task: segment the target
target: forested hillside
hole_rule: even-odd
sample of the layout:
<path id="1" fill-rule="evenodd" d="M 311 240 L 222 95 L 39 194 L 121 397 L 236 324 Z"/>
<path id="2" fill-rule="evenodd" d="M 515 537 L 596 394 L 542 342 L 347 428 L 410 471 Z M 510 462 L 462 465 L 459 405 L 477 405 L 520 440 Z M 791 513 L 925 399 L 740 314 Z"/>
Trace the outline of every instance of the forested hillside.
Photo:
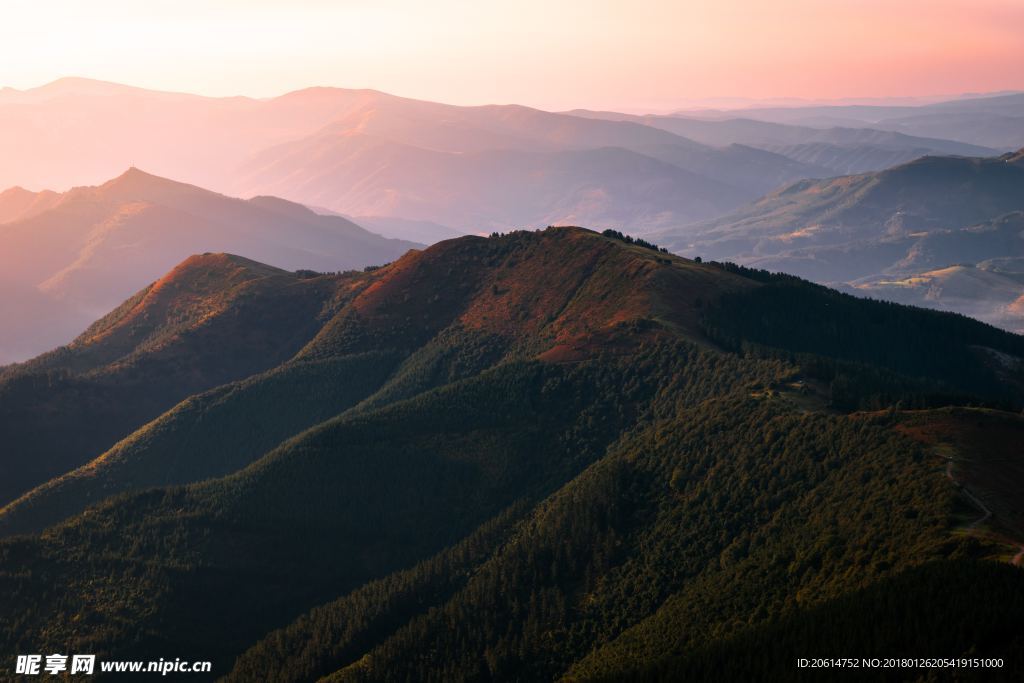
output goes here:
<path id="1" fill-rule="evenodd" d="M 335 284 L 330 278 L 305 278 L 237 257 L 211 254 L 193 257 L 94 324 L 69 345 L 25 363 L 0 369 L 0 431 L 5 439 L 0 459 L 5 475 L 0 481 L 0 506 L 45 481 L 96 458 L 121 438 L 192 394 L 277 366 L 301 348 L 320 329 L 322 308 L 332 299 Z"/>
<path id="2" fill-rule="evenodd" d="M 101 660 L 183 656 L 214 661 L 213 680 L 246 681 L 675 680 L 726 671 L 718 680 L 748 680 L 767 638 L 781 643 L 765 678 L 788 679 L 795 656 L 956 656 L 975 652 L 1024 662 L 1022 572 L 1016 567 L 1020 505 L 993 481 L 1016 481 L 1024 381 L 1024 340 L 963 317 L 848 297 L 807 282 L 729 265 L 688 261 L 618 233 L 552 228 L 446 241 L 369 272 L 328 275 L 269 272 L 244 264 L 260 283 L 217 313 L 182 318 L 190 331 L 208 323 L 230 337 L 153 331 L 126 352 L 145 360 L 149 348 L 189 349 L 188 358 L 214 360 L 217 349 L 289 330 L 288 342 L 269 345 L 246 375 L 222 376 L 193 365 L 209 382 L 145 425 L 116 423 L 117 441 L 93 461 L 72 464 L 0 512 L 0 650 L 95 652 Z M 130 303 L 82 340 L 113 339 L 138 303 Z M 973 429 L 988 434 L 987 459 L 971 449 Z M 935 619 L 932 630 L 898 627 Z M 72 396 L 55 384 L 54 401 Z M 893 627 L 870 635 L 879 620 Z M 941 630 L 948 618 L 964 628 Z"/>

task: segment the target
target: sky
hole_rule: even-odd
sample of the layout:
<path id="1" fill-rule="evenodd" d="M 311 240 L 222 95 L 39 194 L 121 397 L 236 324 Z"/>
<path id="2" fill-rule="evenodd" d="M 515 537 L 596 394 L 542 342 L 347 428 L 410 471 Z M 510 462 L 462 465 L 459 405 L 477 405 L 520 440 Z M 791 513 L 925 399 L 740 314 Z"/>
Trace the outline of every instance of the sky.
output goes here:
<path id="1" fill-rule="evenodd" d="M 151 88 L 214 95 L 272 96 L 314 85 L 377 89 L 400 95 L 458 104 L 517 103 L 555 110 L 577 108 L 663 111 L 721 98 L 830 100 L 844 98 L 909 97 L 1024 89 L 1024 0 L 287 0 L 5 0 L 0 7 L 0 86 L 28 89 L 65 76 L 81 76 Z"/>

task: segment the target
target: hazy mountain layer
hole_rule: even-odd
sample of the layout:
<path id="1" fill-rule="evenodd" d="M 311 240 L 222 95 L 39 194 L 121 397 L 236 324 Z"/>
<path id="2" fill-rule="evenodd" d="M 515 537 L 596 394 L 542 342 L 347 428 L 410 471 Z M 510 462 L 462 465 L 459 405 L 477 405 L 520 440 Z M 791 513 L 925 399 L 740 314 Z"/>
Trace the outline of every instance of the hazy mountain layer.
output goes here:
<path id="1" fill-rule="evenodd" d="M 656 236 L 679 253 L 731 260 L 842 286 L 846 291 L 906 303 L 959 312 L 1014 331 L 1024 326 L 1016 301 L 1024 294 L 1024 283 L 1014 259 L 1024 258 L 1024 167 L 1019 153 L 990 158 L 926 157 L 884 171 L 817 181 L 803 181 L 771 194 L 724 218 Z"/>
<path id="2" fill-rule="evenodd" d="M 742 116 L 761 122 L 809 126 L 822 128 L 839 126 L 862 127 L 898 132 L 909 135 L 938 138 L 1002 150 L 1019 149 L 1024 143 L 1024 93 L 1010 93 L 990 96 L 969 96 L 918 106 L 864 105 L 815 106 L 775 108 L 755 108 L 742 110 Z M 736 118 L 737 112 L 718 111 L 680 112 L 679 117 L 719 120 Z"/>
<path id="3" fill-rule="evenodd" d="M 5 331 L 0 348 L 0 363 L 24 359 L 71 340 L 84 327 L 83 320 L 95 319 L 193 253 L 229 251 L 289 269 L 341 270 L 382 264 L 398 257 L 416 244 L 380 237 L 339 216 L 321 216 L 299 205 L 268 197 L 238 200 L 132 169 L 99 187 L 78 187 L 63 194 L 10 192 L 4 195 L 9 201 L 0 200 L 0 209 L 13 219 L 0 225 L 0 263 L 5 279 L 22 289 L 35 289 L 32 307 L 12 298 L 0 300 Z"/>
<path id="4" fill-rule="evenodd" d="M 503 230 L 511 226 L 531 226 L 567 223 L 590 223 L 601 227 L 636 226 L 646 230 L 686 223 L 718 214 L 743 202 L 749 195 L 739 189 L 642 154 L 614 147 L 587 150 L 539 151 L 498 150 L 462 153 L 422 149 L 370 136 L 326 133 L 261 156 L 241 172 L 239 186 L 257 188 L 262 192 L 297 197 L 308 204 L 337 208 L 351 214 L 411 216 L 469 231 Z"/>
<path id="5" fill-rule="evenodd" d="M 922 137 L 879 128 L 866 121 L 856 128 L 847 123 L 823 122 L 818 125 L 797 125 L 748 118 L 745 110 L 716 118 L 695 118 L 683 116 L 629 115 L 612 112 L 596 112 L 581 110 L 570 113 L 580 116 L 605 120 L 630 121 L 662 129 L 707 145 L 722 146 L 739 144 L 759 148 L 779 154 L 820 172 L 804 174 L 809 178 L 879 170 L 926 155 L 986 156 L 1017 146 L 1000 145 L 989 147 L 935 137 Z"/>
<path id="6" fill-rule="evenodd" d="M 414 240 L 436 233 L 415 231 L 416 222 L 438 223 L 465 233 L 567 222 L 649 231 L 717 216 L 778 187 L 798 179 L 836 175 L 873 156 L 858 146 L 869 145 L 892 150 L 984 155 L 989 149 L 874 130 L 819 130 L 755 122 L 691 122 L 671 117 L 579 116 L 546 112 L 516 105 L 465 107 L 407 99 L 373 91 L 314 88 L 267 100 L 204 97 L 150 91 L 79 79 L 66 79 L 28 92 L 6 91 L 0 99 L 0 148 L 8 151 L 0 161 L 0 186 L 63 187 L 101 182 L 130 165 L 237 196 L 271 194 L 348 215 L 394 218 L 389 235 Z M 748 146 L 805 144 L 816 140 L 843 148 L 810 161 Z M 6 210 L 0 200 L 0 221 Z"/>

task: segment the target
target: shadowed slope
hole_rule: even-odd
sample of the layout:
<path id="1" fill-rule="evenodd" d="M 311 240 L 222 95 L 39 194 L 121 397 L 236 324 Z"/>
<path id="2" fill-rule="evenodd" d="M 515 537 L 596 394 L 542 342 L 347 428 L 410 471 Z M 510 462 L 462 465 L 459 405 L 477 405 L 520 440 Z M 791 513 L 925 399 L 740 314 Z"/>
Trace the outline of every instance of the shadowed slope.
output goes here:
<path id="1" fill-rule="evenodd" d="M 10 509 L 28 531 L 70 514 L 38 534 L 0 540 L 0 648 L 62 648 L 129 660 L 178 651 L 215 662 L 214 675 L 250 680 L 305 681 L 329 674 L 341 680 L 554 679 L 606 645 L 633 643 L 649 627 L 657 638 L 639 638 L 658 657 L 776 619 L 792 604 L 813 607 L 927 561 L 999 556 L 1003 548 L 981 539 L 951 535 L 957 493 L 929 452 L 893 429 L 896 409 L 867 416 L 841 413 L 849 405 L 939 400 L 1002 401 L 1017 411 L 1024 403 L 1018 370 L 1000 359 L 1022 355 L 1022 339 L 964 318 L 842 296 L 793 278 L 680 259 L 615 235 L 564 228 L 447 241 L 370 272 L 302 280 L 296 286 L 329 283 L 329 320 L 289 361 L 266 373 L 189 398 L 91 464 L 34 492 Z M 587 670 L 614 671 L 617 660 L 590 661 Z M 245 328 L 261 333 L 265 318 Z"/>
<path id="2" fill-rule="evenodd" d="M 211 254 L 192 258 L 106 316 L 69 345 L 20 366 L 9 367 L 0 377 L 0 430 L 5 434 L 4 475 L 0 498 L 6 502 L 30 488 L 96 457 L 118 439 L 190 394 L 276 366 L 292 355 L 319 330 L 321 309 L 332 295 L 334 284 L 329 278 L 300 279 L 296 275 L 231 256 Z"/>

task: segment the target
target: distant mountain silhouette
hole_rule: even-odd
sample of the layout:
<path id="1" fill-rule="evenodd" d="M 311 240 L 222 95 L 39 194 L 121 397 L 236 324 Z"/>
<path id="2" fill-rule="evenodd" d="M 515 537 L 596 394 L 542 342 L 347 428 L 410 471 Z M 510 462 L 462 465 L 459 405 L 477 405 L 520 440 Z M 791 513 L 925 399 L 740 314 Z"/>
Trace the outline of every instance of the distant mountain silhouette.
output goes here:
<path id="1" fill-rule="evenodd" d="M 5 91 L 0 100 L 0 187 L 58 188 L 101 182 L 131 165 L 236 196 L 271 194 L 341 213 L 437 223 L 465 232 L 560 222 L 587 222 L 592 225 L 647 230 L 713 217 L 792 180 L 833 174 L 826 168 L 743 146 L 720 150 L 641 122 L 600 120 L 546 112 L 517 105 L 462 107 L 402 98 L 375 91 L 313 88 L 266 100 L 203 97 L 151 91 L 80 79 L 65 79 L 31 91 Z M 498 205 L 484 221 L 478 208 L 481 191 Z M 595 168 L 584 154 L 606 149 Z M 535 192 L 548 176 L 554 177 L 548 194 Z M 614 197 L 616 209 L 611 211 L 604 197 Z M 31 130 L 46 131 L 46 135 L 25 135 Z"/>
<path id="2" fill-rule="evenodd" d="M 512 226 L 540 226 L 563 223 L 590 223 L 599 227 L 640 226 L 647 230 L 682 224 L 717 214 L 742 202 L 747 194 L 739 189 L 642 154 L 618 147 L 577 150 L 545 151 L 498 150 L 465 152 L 428 150 L 371 136 L 327 133 L 267 153 L 241 171 L 239 187 L 258 188 L 260 192 L 297 197 L 307 204 L 337 208 L 350 215 L 411 216 L 470 232 L 504 230 Z"/>
<path id="3" fill-rule="evenodd" d="M 879 170 L 926 155 L 986 156 L 998 153 L 999 149 L 944 139 L 908 135 L 901 132 L 879 129 L 866 122 L 860 128 L 833 124 L 820 126 L 798 125 L 745 118 L 746 110 L 715 118 L 696 118 L 683 116 L 629 115 L 612 112 L 577 110 L 570 114 L 606 120 L 630 121 L 656 127 L 708 145 L 722 146 L 736 144 L 751 146 L 776 153 L 808 166 L 825 170 L 816 174 L 804 173 L 809 178 Z"/>
<path id="4" fill-rule="evenodd" d="M 40 306 L 55 300 L 61 309 L 74 309 L 94 318 L 115 307 L 123 299 L 190 254 L 229 250 L 289 269 L 341 270 L 385 263 L 401 255 L 416 244 L 379 237 L 340 217 L 319 215 L 302 206 L 268 197 L 246 201 L 230 198 L 194 186 L 163 179 L 134 168 L 99 187 L 79 187 L 62 194 L 9 191 L 0 197 L 0 209 L 16 219 L 0 225 L 0 259 L 6 280 L 40 291 Z M 0 349 L 0 362 L 26 358 L 50 347 L 62 336 L 51 330 L 36 339 L 37 330 L 46 327 L 33 321 L 34 317 L 55 318 L 56 314 L 27 311 L 23 317 L 4 320 L 5 327 L 14 330 Z M 67 317 L 67 323 L 59 326 L 67 343 L 81 328 L 81 315 Z"/>
<path id="5" fill-rule="evenodd" d="M 51 191 L 31 192 L 20 187 L 14 187 L 0 192 L 0 224 L 9 222 L 33 216 L 52 207 L 60 198 L 60 194 Z"/>
<path id="6" fill-rule="evenodd" d="M 851 128 L 866 128 L 896 132 L 918 137 L 937 138 L 993 148 L 1002 151 L 1024 147 L 1024 93 L 1016 92 L 985 96 L 967 96 L 917 106 L 897 105 L 848 105 L 798 106 L 775 108 L 754 108 L 737 111 L 706 111 L 678 112 L 679 118 L 732 119 L 738 115 L 761 122 L 822 128 L 841 126 Z"/>
<path id="7" fill-rule="evenodd" d="M 426 244 L 431 244 L 447 239 L 464 236 L 466 232 L 458 230 L 429 221 L 409 219 L 398 217 L 362 215 L 358 216 L 343 216 L 373 232 L 389 238 L 410 240 Z"/>
<path id="8" fill-rule="evenodd" d="M 719 150 L 649 126 L 627 121 L 606 121 L 550 113 L 519 106 L 459 107 L 404 99 L 382 94 L 366 94 L 324 129 L 307 138 L 263 151 L 244 166 L 233 187 L 237 193 L 266 192 L 349 213 L 416 217 L 467 230 L 567 222 L 577 222 L 611 227 L 627 224 L 638 231 L 714 214 L 794 178 L 828 174 L 825 169 L 805 165 L 782 156 L 741 147 Z M 666 187 L 657 193 L 644 194 L 651 183 Z M 614 208 L 596 198 L 615 198 Z M 679 197 L 686 201 L 686 206 L 672 205 Z"/>
<path id="9" fill-rule="evenodd" d="M 994 259 L 1024 258 L 1024 154 L 1019 152 L 990 158 L 926 157 L 881 172 L 795 183 L 723 218 L 656 236 L 677 252 L 738 261 L 761 268 L 788 272 L 822 282 L 847 285 L 852 291 L 897 301 L 957 311 L 1015 330 L 1023 328 L 1024 320 L 1006 306 L 1024 292 L 1024 283 L 1004 264 L 998 273 Z"/>

